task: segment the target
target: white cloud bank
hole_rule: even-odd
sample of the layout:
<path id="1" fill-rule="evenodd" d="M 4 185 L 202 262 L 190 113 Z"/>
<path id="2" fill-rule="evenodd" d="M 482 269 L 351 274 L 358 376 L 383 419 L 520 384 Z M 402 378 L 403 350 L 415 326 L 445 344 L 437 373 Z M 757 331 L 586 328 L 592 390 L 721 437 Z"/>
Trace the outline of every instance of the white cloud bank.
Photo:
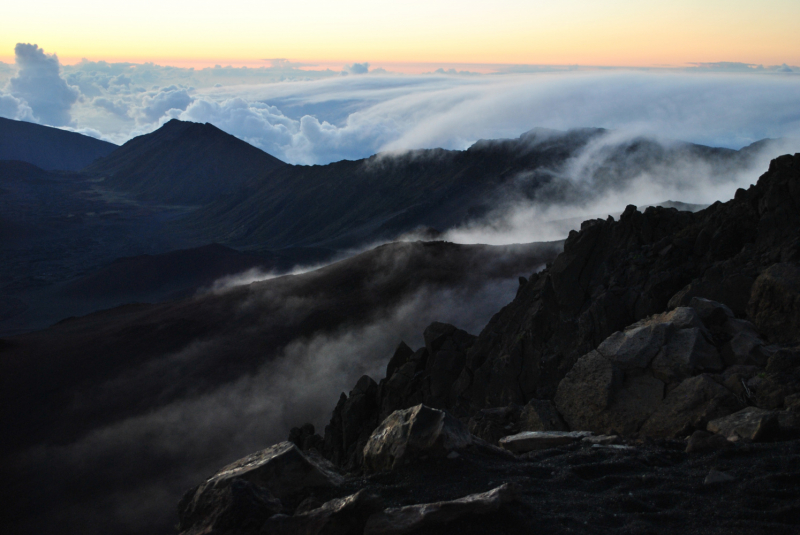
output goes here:
<path id="1" fill-rule="evenodd" d="M 99 132 L 105 138 L 119 143 L 153 130 L 171 118 L 210 123 L 290 163 L 315 164 L 365 157 L 377 152 L 436 147 L 462 149 L 481 138 L 515 137 L 536 126 L 560 129 L 594 126 L 735 148 L 766 137 L 800 136 L 800 77 L 792 68 L 771 70 L 769 74 L 752 74 L 766 69 L 749 68 L 745 71 L 716 72 L 704 64 L 693 71 L 560 71 L 468 76 L 430 75 L 392 75 L 363 63 L 351 63 L 343 72 L 361 76 L 339 76 L 333 71 L 305 71 L 288 62 L 272 60 L 262 69 L 221 67 L 199 70 L 144 65 L 83 62 L 63 69 L 65 77 L 60 77 L 57 57 L 44 54 L 36 45 L 18 45 L 17 73 L 0 96 L 0 115 Z M 257 83 L 261 80 L 301 80 L 304 72 L 308 81 Z"/>

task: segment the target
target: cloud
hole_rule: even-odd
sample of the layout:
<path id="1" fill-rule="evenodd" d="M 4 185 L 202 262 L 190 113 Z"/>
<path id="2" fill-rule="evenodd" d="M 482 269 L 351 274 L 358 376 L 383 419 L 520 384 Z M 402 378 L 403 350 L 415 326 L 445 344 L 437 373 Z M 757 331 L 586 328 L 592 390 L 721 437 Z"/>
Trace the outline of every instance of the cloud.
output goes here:
<path id="1" fill-rule="evenodd" d="M 770 160 L 780 155 L 800 151 L 800 139 L 770 142 L 752 152 L 752 156 L 737 163 L 699 155 L 685 150 L 682 144 L 669 140 L 657 140 L 646 146 L 634 132 L 610 131 L 594 138 L 560 167 L 540 170 L 561 180 L 559 190 L 552 196 L 539 183 L 542 174 L 521 174 L 510 181 L 512 185 L 495 202 L 492 210 L 483 217 L 448 231 L 440 239 L 459 243 L 507 244 L 564 239 L 570 231 L 579 229 L 583 221 L 596 218 L 618 217 L 629 204 L 637 205 L 641 211 L 648 206 L 669 201 L 683 202 L 704 207 L 718 200 L 725 202 L 733 197 L 737 188 L 748 188 L 768 168 Z M 532 198 L 525 192 L 533 190 L 542 199 Z"/>
<path id="2" fill-rule="evenodd" d="M 182 88 L 174 86 L 170 86 L 147 94 L 144 98 L 142 107 L 138 109 L 146 119 L 152 122 L 158 121 L 162 117 L 173 110 L 180 111 L 186 110 L 189 105 L 194 101 L 187 88 Z"/>
<path id="3" fill-rule="evenodd" d="M 118 143 L 153 129 L 172 117 L 210 123 L 290 163 L 323 164 L 338 160 L 363 158 L 381 151 L 403 151 L 420 148 L 464 149 L 479 139 L 515 137 L 536 126 L 559 129 L 598 126 L 712 145 L 738 148 L 766 137 L 800 136 L 800 77 L 777 74 L 778 67 L 759 68 L 744 63 L 697 64 L 691 72 L 570 70 L 566 67 L 508 66 L 504 71 L 515 74 L 448 76 L 383 74 L 365 63 L 349 64 L 346 73 L 369 72 L 369 76 L 336 76 L 332 70 L 301 71 L 295 63 L 278 58 L 263 68 L 218 67 L 196 70 L 145 64 L 84 62 L 64 68 L 67 80 L 87 97 L 73 106 L 72 115 L 77 127 L 94 128 Z M 277 82 L 309 76 L 318 78 L 312 82 Z"/>
<path id="4" fill-rule="evenodd" d="M 367 62 L 362 63 L 354 63 L 351 65 L 346 65 L 344 68 L 344 72 L 356 75 L 369 73 L 369 68 L 370 64 Z"/>
<path id="5" fill-rule="evenodd" d="M 11 95 L 0 93 L 0 117 L 18 120 L 23 120 L 31 122 L 35 122 L 35 120 L 32 109 L 28 106 L 26 102 Z"/>
<path id="6" fill-rule="evenodd" d="M 98 97 L 93 99 L 92 104 L 122 118 L 129 118 L 128 112 L 129 106 L 125 103 L 121 101 L 114 101 L 105 97 Z"/>
<path id="7" fill-rule="evenodd" d="M 72 124 L 70 110 L 80 95 L 80 91 L 66 82 L 60 75 L 60 65 L 56 54 L 48 55 L 35 44 L 18 43 L 15 48 L 15 58 L 18 69 L 17 75 L 9 80 L 9 88 L 11 93 L 18 98 L 24 99 L 30 107 L 38 120 L 43 123 L 55 126 L 62 126 Z"/>

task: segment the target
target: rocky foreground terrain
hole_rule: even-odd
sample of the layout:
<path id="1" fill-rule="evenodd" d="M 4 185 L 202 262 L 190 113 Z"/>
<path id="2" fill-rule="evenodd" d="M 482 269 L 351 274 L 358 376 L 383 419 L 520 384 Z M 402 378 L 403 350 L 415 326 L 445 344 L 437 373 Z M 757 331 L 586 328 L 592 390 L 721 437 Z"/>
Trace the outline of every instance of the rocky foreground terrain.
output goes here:
<path id="1" fill-rule="evenodd" d="M 734 199 L 694 214 L 656 207 L 641 213 L 631 205 L 619 219 L 587 221 L 567 239 L 563 253 L 543 271 L 521 280 L 516 299 L 495 315 L 478 337 L 439 322 L 425 329 L 425 346 L 415 351 L 401 343 L 379 383 L 365 375 L 337 404 L 322 436 L 309 424 L 293 429 L 287 440 L 235 462 L 188 491 L 177 507 L 183 534 L 327 533 L 798 533 L 800 525 L 800 154 L 776 159 L 754 187 L 737 191 Z"/>

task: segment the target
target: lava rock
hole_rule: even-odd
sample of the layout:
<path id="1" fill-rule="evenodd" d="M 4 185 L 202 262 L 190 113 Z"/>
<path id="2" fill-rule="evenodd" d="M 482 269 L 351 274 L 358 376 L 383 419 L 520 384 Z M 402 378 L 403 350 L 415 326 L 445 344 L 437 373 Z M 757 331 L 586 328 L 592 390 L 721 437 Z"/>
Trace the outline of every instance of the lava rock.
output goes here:
<path id="1" fill-rule="evenodd" d="M 342 498 L 337 498 L 329 501 L 316 508 L 290 516 L 282 515 L 276 515 L 265 521 L 261 528 L 260 533 L 264 535 L 345 535 L 362 532 L 369 517 L 382 509 L 382 501 L 377 495 L 363 489 L 356 493 Z"/>
<path id="2" fill-rule="evenodd" d="M 731 442 L 727 440 L 724 436 L 714 434 L 701 430 L 697 430 L 689 438 L 686 449 L 686 453 L 692 453 L 714 451 L 731 447 Z"/>
<path id="3" fill-rule="evenodd" d="M 421 404 L 409 409 L 396 411 L 386 418 L 370 437 L 363 451 L 364 469 L 367 473 L 390 471 L 401 463 L 409 461 L 419 456 L 444 457 L 452 451 L 464 448 L 473 442 L 472 437 L 464 424 L 447 413 Z"/>
<path id="4" fill-rule="evenodd" d="M 197 535 L 211 533 L 223 533 L 229 530 L 246 531 L 251 530 L 256 534 L 266 519 L 282 510 L 282 503 L 265 488 L 241 479 L 234 479 L 230 484 L 210 489 L 198 496 L 188 492 L 178 505 L 179 520 L 178 529 L 181 535 Z"/>
<path id="5" fill-rule="evenodd" d="M 778 430 L 779 425 L 777 415 L 774 411 L 765 410 L 754 407 L 748 407 L 742 410 L 724 417 L 709 421 L 707 425 L 707 430 L 725 437 L 729 440 L 737 440 L 756 441 L 768 438 Z"/>
<path id="6" fill-rule="evenodd" d="M 779 263 L 768 268 L 757 278 L 752 290 L 750 301 L 748 305 L 748 314 L 754 321 L 759 330 L 765 334 L 771 342 L 789 342 L 795 340 L 800 329 L 800 266 L 788 263 Z"/>
<path id="7" fill-rule="evenodd" d="M 390 508 L 375 514 L 369 518 L 363 531 L 364 535 L 400 535 L 414 532 L 423 528 L 435 526 L 439 529 L 444 529 L 447 524 L 464 517 L 471 515 L 485 514 L 497 512 L 503 504 L 514 501 L 519 490 L 515 485 L 507 483 L 487 492 L 469 495 L 463 498 L 447 501 L 414 505 L 397 508 Z"/>
<path id="8" fill-rule="evenodd" d="M 235 524 L 263 521 L 262 514 L 278 512 L 281 508 L 277 500 L 310 488 L 339 487 L 345 480 L 328 461 L 317 455 L 305 454 L 292 442 L 283 442 L 252 454 L 224 467 L 216 474 L 197 487 L 187 492 L 179 504 L 180 529 L 188 533 L 204 533 L 204 529 L 219 525 Z"/>
<path id="9" fill-rule="evenodd" d="M 568 429 L 561 417 L 552 401 L 548 400 L 531 399 L 522 409 L 519 418 L 519 427 L 520 431 L 567 431 Z"/>
<path id="10" fill-rule="evenodd" d="M 732 393 L 709 377 L 706 373 L 685 380 L 667 395 L 657 409 L 641 428 L 640 433 L 647 436 L 668 438 L 687 435 L 696 429 L 704 429 L 709 421 L 730 414 L 740 408 L 739 402 Z"/>
<path id="11" fill-rule="evenodd" d="M 613 392 L 622 382 L 622 372 L 598 351 L 593 351 L 579 359 L 558 386 L 554 401 L 559 412 L 564 418 L 570 428 L 574 430 L 587 430 L 592 428 L 598 415 L 610 406 Z"/>
<path id="12" fill-rule="evenodd" d="M 591 432 L 581 431 L 570 432 L 550 431 L 531 431 L 503 437 L 499 442 L 500 447 L 517 454 L 526 453 L 526 452 L 551 448 L 569 444 L 580 440 L 591 435 Z"/>

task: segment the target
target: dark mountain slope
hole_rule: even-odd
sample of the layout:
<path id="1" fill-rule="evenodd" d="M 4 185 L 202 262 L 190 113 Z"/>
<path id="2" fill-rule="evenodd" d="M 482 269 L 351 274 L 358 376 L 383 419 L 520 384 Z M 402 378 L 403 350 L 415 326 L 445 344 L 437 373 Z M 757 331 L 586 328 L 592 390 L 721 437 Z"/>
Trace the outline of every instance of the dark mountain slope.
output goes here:
<path id="1" fill-rule="evenodd" d="M 201 204 L 238 191 L 244 186 L 263 177 L 267 172 L 284 166 L 283 162 L 211 125 L 171 120 L 156 131 L 130 140 L 112 154 L 85 169 L 85 173 L 103 179 L 103 187 L 127 192 L 142 200 L 175 204 Z"/>
<path id="2" fill-rule="evenodd" d="M 45 330 L 0 340 L 0 403 L 4 434 L 2 474 L 19 482 L 14 520 L 5 522 L 10 531 L 51 532 L 56 519 L 59 533 L 103 533 L 113 524 L 117 533 L 168 533 L 174 522 L 174 508 L 161 506 L 164 492 L 175 501 L 196 476 L 249 451 L 257 440 L 277 440 L 286 430 L 281 412 L 311 409 L 292 406 L 310 397 L 327 405 L 337 394 L 344 376 L 348 382 L 371 363 L 360 362 L 355 344 L 392 349 L 399 335 L 390 332 L 384 343 L 375 325 L 391 324 L 392 329 L 420 329 L 429 310 L 459 311 L 450 302 L 468 303 L 461 316 L 485 321 L 492 310 L 518 288 L 517 277 L 554 258 L 561 243 L 495 247 L 416 242 L 390 244 L 305 274 L 285 276 L 181 301 L 151 305 L 129 305 L 61 322 Z M 258 432 L 242 435 L 232 427 L 244 415 L 224 414 L 229 411 L 261 414 Z M 120 476 L 126 481 L 124 493 L 136 493 L 153 509 L 127 513 L 127 499 L 118 493 Z M 297 385 L 298 374 L 320 373 L 319 384 Z M 191 461 L 176 444 L 191 441 Z M 139 436 L 140 423 L 155 430 Z M 196 414 L 191 407 L 199 403 L 207 407 Z M 120 523 L 119 515 L 129 515 L 132 520 Z"/>
<path id="3" fill-rule="evenodd" d="M 116 145 L 84 135 L 55 128 L 22 121 L 0 118 L 0 160 L 17 160 L 29 163 L 46 170 L 78 171 L 100 158 L 106 156 L 118 148 Z"/>
<path id="4" fill-rule="evenodd" d="M 665 145 L 647 138 L 613 143 L 592 149 L 592 158 L 597 164 L 582 181 L 569 176 L 568 163 L 608 132 L 601 129 L 582 129 L 565 132 L 535 129 L 514 140 L 480 140 L 466 151 L 422 150 L 395 155 L 383 154 L 356 161 L 343 161 L 321 166 L 284 166 L 273 171 L 266 180 L 255 182 L 234 196 L 217 201 L 193 214 L 184 224 L 210 239 L 235 246 L 259 245 L 268 248 L 304 245 L 345 247 L 360 243 L 391 238 L 420 226 L 446 230 L 468 220 L 475 220 L 506 205 L 523 200 L 549 202 L 582 202 L 605 191 L 624 189 L 631 179 L 646 171 L 667 167 L 673 162 L 701 162 L 722 181 L 729 179 L 732 170 L 747 163 L 754 154 L 676 142 Z"/>
<path id="5" fill-rule="evenodd" d="M 733 200 L 693 213 L 653 206 L 642 212 L 629 205 L 621 217 L 586 221 L 579 232 L 572 232 L 554 262 L 522 284 L 514 300 L 495 315 L 478 337 L 438 321 L 425 328 L 424 345 L 416 351 L 401 343 L 379 383 L 363 375 L 347 395 L 342 393 L 322 437 L 308 424 L 292 429 L 287 441 L 246 456 L 198 482 L 178 504 L 181 535 L 217 532 L 222 534 L 301 533 L 433 534 L 438 533 L 651 533 L 655 534 L 796 533 L 800 520 L 800 281 L 800 153 L 776 158 L 755 186 L 737 191 Z M 321 484 L 279 475 L 289 465 L 335 475 Z M 338 474 L 320 455 L 342 468 Z"/>

